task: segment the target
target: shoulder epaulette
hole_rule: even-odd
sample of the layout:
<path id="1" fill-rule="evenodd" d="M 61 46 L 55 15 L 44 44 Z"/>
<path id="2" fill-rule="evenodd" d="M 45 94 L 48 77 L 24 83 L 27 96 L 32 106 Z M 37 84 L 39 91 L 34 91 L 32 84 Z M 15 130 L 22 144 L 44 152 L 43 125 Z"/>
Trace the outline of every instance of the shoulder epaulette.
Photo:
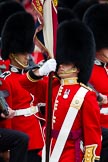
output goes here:
<path id="1" fill-rule="evenodd" d="M 9 71 L 5 71 L 4 73 L 0 74 L 0 78 L 4 79 L 10 75 L 12 73 Z"/>
<path id="2" fill-rule="evenodd" d="M 81 86 L 89 90 L 89 91 L 93 91 L 92 88 L 91 88 L 88 86 L 82 83 L 80 83 Z"/>

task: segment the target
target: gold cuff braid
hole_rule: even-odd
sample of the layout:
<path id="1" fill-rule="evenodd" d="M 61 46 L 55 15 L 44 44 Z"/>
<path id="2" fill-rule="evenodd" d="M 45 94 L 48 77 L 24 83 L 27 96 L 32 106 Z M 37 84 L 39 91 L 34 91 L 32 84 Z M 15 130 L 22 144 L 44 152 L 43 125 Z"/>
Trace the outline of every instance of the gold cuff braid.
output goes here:
<path id="1" fill-rule="evenodd" d="M 97 157 L 95 153 L 97 146 L 95 143 L 94 145 L 90 145 L 85 147 L 85 151 L 84 160 L 82 161 L 87 162 L 94 162 L 95 160 L 99 160 L 100 158 L 98 155 Z"/>

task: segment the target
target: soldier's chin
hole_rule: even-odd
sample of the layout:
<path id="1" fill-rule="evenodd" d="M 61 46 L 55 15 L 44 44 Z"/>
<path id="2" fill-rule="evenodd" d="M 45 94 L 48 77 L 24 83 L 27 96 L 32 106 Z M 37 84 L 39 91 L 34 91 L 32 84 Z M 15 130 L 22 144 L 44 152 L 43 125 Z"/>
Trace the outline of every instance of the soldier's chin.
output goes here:
<path id="1" fill-rule="evenodd" d="M 67 74 L 65 73 L 59 73 L 58 76 L 62 79 L 67 77 Z"/>
<path id="2" fill-rule="evenodd" d="M 108 63 L 108 56 L 103 55 L 104 61 L 106 63 Z"/>
<path id="3" fill-rule="evenodd" d="M 108 63 L 108 58 L 104 58 L 105 59 L 101 61 L 104 63 Z"/>
<path id="4" fill-rule="evenodd" d="M 20 64 L 19 62 L 20 66 L 24 67 L 22 68 L 26 68 L 30 65 L 29 64 L 25 64 L 20 62 Z"/>
<path id="5" fill-rule="evenodd" d="M 24 65 L 22 66 L 27 68 L 29 65 L 30 64 L 22 64 Z"/>

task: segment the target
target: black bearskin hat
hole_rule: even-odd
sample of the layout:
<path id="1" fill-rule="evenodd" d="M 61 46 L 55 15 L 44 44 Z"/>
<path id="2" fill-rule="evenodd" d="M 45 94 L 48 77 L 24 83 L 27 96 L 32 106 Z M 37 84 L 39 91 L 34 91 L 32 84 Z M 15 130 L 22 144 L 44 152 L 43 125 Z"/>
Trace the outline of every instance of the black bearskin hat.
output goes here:
<path id="1" fill-rule="evenodd" d="M 57 13 L 58 19 L 58 20 L 59 25 L 62 21 L 67 20 L 75 19 L 76 17 L 73 11 L 70 9 L 62 7 L 58 7 L 58 15 Z"/>
<path id="2" fill-rule="evenodd" d="M 79 0 L 58 0 L 58 7 L 64 7 L 72 9 L 73 7 Z"/>
<path id="3" fill-rule="evenodd" d="M 33 52 L 34 48 L 33 38 L 35 30 L 35 24 L 34 19 L 32 15 L 26 12 L 19 12 L 10 16 L 7 20 L 3 28 L 1 36 L 2 36 L 1 43 L 1 57 L 5 60 L 9 58 L 9 54 L 12 53 L 14 54 L 19 53 L 23 53 L 27 52 L 29 53 Z"/>
<path id="4" fill-rule="evenodd" d="M 95 56 L 95 43 L 93 35 L 91 31 L 88 27 L 87 25 L 86 25 L 82 22 L 75 20 L 70 21 L 69 19 L 69 21 L 65 21 L 60 24 L 58 29 L 57 36 L 57 44 L 56 57 L 58 67 L 59 65 L 64 63 L 65 64 L 74 63 L 76 67 L 80 69 L 79 75 L 78 78 L 79 79 L 78 81 L 83 83 L 85 84 L 88 82 L 91 72 Z"/>
<path id="5" fill-rule="evenodd" d="M 0 3 L 5 2 L 12 1 L 14 0 L 0 0 Z"/>
<path id="6" fill-rule="evenodd" d="M 9 1 L 6 1 L 5 3 L 5 1 L 1 3 L 0 4 L 0 37 L 1 35 L 2 29 L 7 18 L 11 15 L 20 11 L 25 11 L 24 7 L 19 3 L 15 1 L 11 1 L 13 0 Z"/>
<path id="7" fill-rule="evenodd" d="M 96 49 L 97 51 L 102 49 L 103 48 L 108 48 L 108 4 L 98 4 L 94 5 L 88 9 L 87 10 L 84 15 L 83 20 L 91 29 L 94 35 L 95 40 L 96 44 Z"/>
<path id="8" fill-rule="evenodd" d="M 92 0 L 88 1 L 86 0 L 82 0 L 84 1 L 79 1 L 73 8 L 73 10 L 78 18 L 81 20 L 82 20 L 84 14 L 87 9 L 91 6 L 95 4 L 98 4 L 100 2 L 97 0 Z"/>

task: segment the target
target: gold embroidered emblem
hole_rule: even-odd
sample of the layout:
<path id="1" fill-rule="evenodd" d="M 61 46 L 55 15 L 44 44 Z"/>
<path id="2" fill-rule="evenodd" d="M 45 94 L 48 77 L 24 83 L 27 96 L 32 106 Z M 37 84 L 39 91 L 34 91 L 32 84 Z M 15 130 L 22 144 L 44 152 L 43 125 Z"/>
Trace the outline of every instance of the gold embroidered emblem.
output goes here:
<path id="1" fill-rule="evenodd" d="M 58 5 L 58 0 L 52 0 L 53 3 L 56 8 Z"/>
<path id="2" fill-rule="evenodd" d="M 43 5 L 42 5 L 40 0 L 32 0 L 32 4 L 34 7 L 37 12 L 38 10 L 38 14 L 39 12 L 42 16 L 43 10 Z"/>
<path id="3" fill-rule="evenodd" d="M 84 158 L 84 162 L 93 162 L 98 159 L 98 161 L 100 157 L 96 156 L 95 153 L 97 146 L 95 143 L 94 145 L 90 145 L 85 147 L 85 153 Z"/>

